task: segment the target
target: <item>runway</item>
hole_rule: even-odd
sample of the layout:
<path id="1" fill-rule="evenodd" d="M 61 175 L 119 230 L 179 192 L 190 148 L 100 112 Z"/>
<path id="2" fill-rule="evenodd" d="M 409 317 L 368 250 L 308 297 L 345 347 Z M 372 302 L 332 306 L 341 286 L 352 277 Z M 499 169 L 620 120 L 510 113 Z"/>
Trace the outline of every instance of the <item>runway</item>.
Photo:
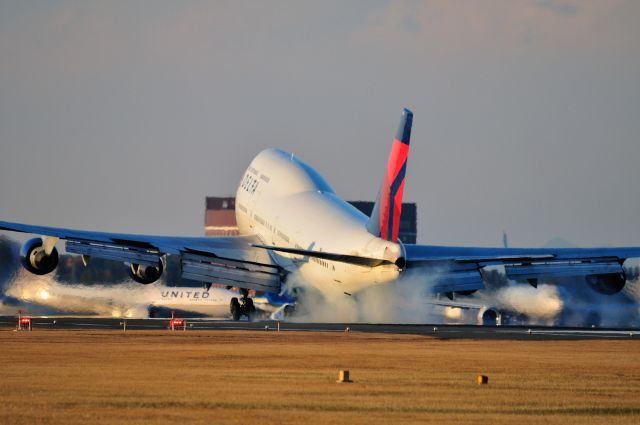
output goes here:
<path id="1" fill-rule="evenodd" d="M 519 327 L 513 326 L 491 327 L 459 325 L 443 325 L 423 324 L 419 325 L 387 324 L 311 323 L 280 322 L 272 321 L 258 321 L 254 322 L 204 319 L 187 319 L 186 324 L 186 331 L 210 330 L 236 330 L 298 332 L 348 332 L 371 333 L 406 334 L 423 335 L 443 339 L 511 340 L 568 340 L 591 339 L 625 339 L 640 338 L 640 329 L 598 329 L 543 327 Z M 130 331 L 137 330 L 157 330 L 168 329 L 170 319 L 134 319 L 79 317 L 32 317 L 32 326 L 33 330 L 78 329 L 117 329 Z M 14 316 L 0 316 L 0 327 L 11 328 L 16 326 L 18 319 Z"/>

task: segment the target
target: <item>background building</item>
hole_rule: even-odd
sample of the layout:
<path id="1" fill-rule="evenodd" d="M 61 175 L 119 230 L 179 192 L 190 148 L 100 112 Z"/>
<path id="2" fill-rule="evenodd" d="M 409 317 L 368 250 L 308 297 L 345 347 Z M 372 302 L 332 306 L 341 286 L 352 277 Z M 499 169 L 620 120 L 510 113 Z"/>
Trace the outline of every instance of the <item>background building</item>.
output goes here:
<path id="1" fill-rule="evenodd" d="M 239 234 L 235 216 L 235 197 L 206 197 L 205 224 L 205 235 L 210 236 L 234 236 Z"/>
<path id="2" fill-rule="evenodd" d="M 416 203 L 403 203 L 402 208 L 402 212 L 399 231 L 399 238 L 404 243 L 415 244 L 417 239 L 417 208 Z M 347 201 L 366 215 L 370 216 L 375 202 L 365 201 Z"/>
<path id="3" fill-rule="evenodd" d="M 208 236 L 229 236 L 238 235 L 238 230 L 235 215 L 235 197 L 207 197 L 205 202 L 206 206 L 205 215 L 205 234 Z M 403 203 L 402 214 L 399 232 L 399 238 L 405 243 L 415 244 L 417 239 L 417 207 L 415 203 Z M 347 201 L 369 217 L 374 206 L 374 202 L 364 201 Z"/>

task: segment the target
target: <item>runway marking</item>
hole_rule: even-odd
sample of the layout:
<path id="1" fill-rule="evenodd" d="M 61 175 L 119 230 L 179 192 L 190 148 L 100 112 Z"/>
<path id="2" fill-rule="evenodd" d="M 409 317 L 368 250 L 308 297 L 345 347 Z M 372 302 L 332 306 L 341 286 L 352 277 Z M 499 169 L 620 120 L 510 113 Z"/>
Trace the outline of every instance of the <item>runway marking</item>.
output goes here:
<path id="1" fill-rule="evenodd" d="M 598 332 L 576 331 L 563 331 L 559 330 L 557 331 L 532 331 L 530 334 L 533 335 L 542 335 L 565 336 L 586 336 L 598 338 L 629 338 L 634 336 L 634 333 L 625 332 L 612 332 L 606 331 Z M 525 334 L 529 335 L 526 331 Z"/>
<path id="2" fill-rule="evenodd" d="M 617 330 L 571 330 L 553 329 L 548 330 L 532 330 L 532 332 L 543 332 L 564 333 L 587 334 L 627 334 L 633 331 Z"/>
<path id="3" fill-rule="evenodd" d="M 166 326 L 159 325 L 161 326 L 155 325 L 143 325 L 131 324 L 127 324 L 127 328 L 144 328 L 163 329 L 168 328 L 168 325 Z M 123 326 L 121 325 L 113 328 L 118 329 Z"/>
<path id="4" fill-rule="evenodd" d="M 101 327 L 111 327 L 113 326 L 108 324 L 90 323 L 65 323 L 64 325 L 82 326 Z"/>
<path id="5" fill-rule="evenodd" d="M 274 326 L 270 326 L 266 329 L 262 327 L 240 326 L 193 326 L 192 329 L 224 329 L 233 330 L 231 329 L 240 330 L 257 330 L 255 331 L 270 330 L 276 331 L 279 329 Z M 344 330 L 338 329 L 325 329 L 319 328 L 315 329 L 305 328 L 289 328 L 281 327 L 279 331 L 287 331 L 310 332 L 344 332 Z M 385 334 L 389 331 L 384 331 Z"/>
<path id="6" fill-rule="evenodd" d="M 599 336 L 603 335 L 616 336 L 627 336 L 631 333 L 635 335 L 634 331 L 630 330 L 596 330 L 588 329 L 584 330 L 576 329 L 539 329 L 523 330 L 522 328 L 518 329 L 509 329 L 501 328 L 503 329 L 487 331 L 490 333 L 500 333 L 523 334 L 521 333 L 529 334 L 552 335 L 578 335 Z"/>

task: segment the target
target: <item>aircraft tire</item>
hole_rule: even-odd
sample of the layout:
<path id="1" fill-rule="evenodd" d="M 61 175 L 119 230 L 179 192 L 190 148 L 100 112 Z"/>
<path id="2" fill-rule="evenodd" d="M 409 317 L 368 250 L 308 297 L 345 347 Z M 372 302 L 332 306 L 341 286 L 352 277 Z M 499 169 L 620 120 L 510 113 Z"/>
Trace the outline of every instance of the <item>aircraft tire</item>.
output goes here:
<path id="1" fill-rule="evenodd" d="M 295 310 L 295 307 L 292 305 L 286 305 L 284 309 L 284 317 L 290 317 L 294 314 Z"/>
<path id="2" fill-rule="evenodd" d="M 246 308 L 248 313 L 255 313 L 256 309 L 252 298 L 247 298 L 246 303 Z"/>
<path id="3" fill-rule="evenodd" d="M 231 299 L 230 306 L 230 312 L 234 321 L 236 321 L 240 320 L 241 314 L 241 307 L 238 298 L 234 297 Z"/>
<path id="4" fill-rule="evenodd" d="M 244 311 L 249 321 L 253 321 L 253 320 L 255 316 L 256 309 L 252 299 L 248 297 L 245 301 L 244 306 Z"/>

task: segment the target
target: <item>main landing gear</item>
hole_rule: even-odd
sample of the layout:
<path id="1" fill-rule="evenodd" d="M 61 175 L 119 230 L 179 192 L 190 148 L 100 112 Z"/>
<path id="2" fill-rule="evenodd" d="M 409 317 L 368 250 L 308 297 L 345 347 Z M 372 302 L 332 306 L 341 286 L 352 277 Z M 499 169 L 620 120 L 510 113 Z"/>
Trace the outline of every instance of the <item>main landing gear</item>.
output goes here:
<path id="1" fill-rule="evenodd" d="M 288 304 L 284 307 L 283 311 L 284 315 L 285 318 L 289 318 L 293 316 L 296 310 L 295 305 Z"/>
<path id="2" fill-rule="evenodd" d="M 232 298 L 230 304 L 230 311 L 234 321 L 238 321 L 242 316 L 246 316 L 250 322 L 252 321 L 255 315 L 256 309 L 252 299 L 248 297 L 248 290 L 244 289 L 240 289 L 241 296 L 240 300 L 235 297 Z"/>

